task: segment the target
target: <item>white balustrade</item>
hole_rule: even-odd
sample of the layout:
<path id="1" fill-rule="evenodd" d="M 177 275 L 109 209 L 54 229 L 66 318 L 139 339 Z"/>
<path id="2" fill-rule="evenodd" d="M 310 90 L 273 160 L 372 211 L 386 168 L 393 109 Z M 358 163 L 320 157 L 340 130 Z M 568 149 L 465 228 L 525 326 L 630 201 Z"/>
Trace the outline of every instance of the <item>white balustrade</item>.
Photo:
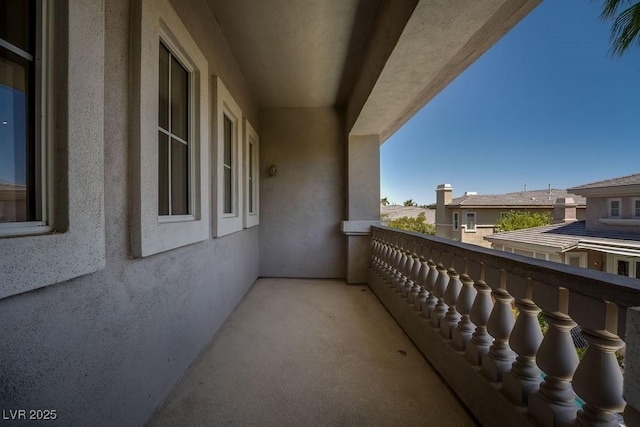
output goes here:
<path id="1" fill-rule="evenodd" d="M 514 354 L 509 346 L 508 342 L 515 320 L 511 305 L 513 299 L 509 293 L 503 288 L 495 288 L 491 294 L 495 302 L 487 324 L 487 331 L 495 339 L 488 352 L 482 358 L 482 370 L 489 380 L 493 382 L 501 382 L 503 373 L 509 369 L 514 360 Z"/>

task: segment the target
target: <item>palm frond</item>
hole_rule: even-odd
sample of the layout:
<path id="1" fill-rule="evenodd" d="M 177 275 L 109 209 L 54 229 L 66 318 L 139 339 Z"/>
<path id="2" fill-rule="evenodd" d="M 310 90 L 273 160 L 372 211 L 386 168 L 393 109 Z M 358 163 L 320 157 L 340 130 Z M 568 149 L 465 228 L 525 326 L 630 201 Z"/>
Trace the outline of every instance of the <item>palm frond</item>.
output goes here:
<path id="1" fill-rule="evenodd" d="M 629 7 L 618 15 L 614 22 L 611 33 L 612 43 L 612 55 L 621 56 L 627 48 L 635 42 L 640 45 L 640 2 Z M 612 2 L 616 0 L 608 0 L 607 3 Z"/>
<path id="2" fill-rule="evenodd" d="M 607 20 L 612 18 L 616 15 L 618 10 L 622 5 L 622 3 L 629 3 L 629 0 L 605 0 L 605 4 L 602 12 L 600 16 L 603 20 Z"/>

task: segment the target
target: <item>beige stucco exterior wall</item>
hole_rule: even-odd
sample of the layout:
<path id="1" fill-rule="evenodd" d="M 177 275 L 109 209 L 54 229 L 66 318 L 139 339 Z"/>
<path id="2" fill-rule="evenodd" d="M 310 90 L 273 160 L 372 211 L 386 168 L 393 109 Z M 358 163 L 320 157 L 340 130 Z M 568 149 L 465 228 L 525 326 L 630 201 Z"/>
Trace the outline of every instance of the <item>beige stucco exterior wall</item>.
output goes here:
<path id="1" fill-rule="evenodd" d="M 260 160 L 261 180 L 260 193 L 261 207 L 260 230 L 260 275 L 270 277 L 300 277 L 345 278 L 346 240 L 339 229 L 346 212 L 346 192 L 345 187 L 346 171 L 345 152 L 346 136 L 343 110 L 331 108 L 266 108 L 260 110 Z M 272 163 L 278 166 L 277 176 L 270 177 L 267 170 Z"/>
<path id="2" fill-rule="evenodd" d="M 0 300 L 0 323 L 3 327 L 0 349 L 1 376 L 0 399 L 3 409 L 56 409 L 58 416 L 57 425 L 74 426 L 143 425 L 199 353 L 209 341 L 258 276 L 258 226 L 221 238 L 208 240 L 140 259 L 131 259 L 129 232 L 130 159 L 129 154 L 129 46 L 130 0 L 70 0 L 70 11 L 84 10 L 87 4 L 105 6 L 105 78 L 88 83 L 105 92 L 104 143 L 106 267 L 100 271 L 31 292 Z M 243 82 L 221 35 L 203 2 L 190 2 L 188 7 L 175 0 L 178 11 L 207 59 L 211 70 L 224 78 L 247 117 L 257 124 L 258 108 Z M 82 31 L 101 31 L 100 21 L 87 21 Z M 69 61 L 84 61 L 80 55 Z"/>
<path id="3" fill-rule="evenodd" d="M 599 221 L 602 218 L 608 218 L 608 202 L 609 198 L 605 197 L 588 197 L 587 201 L 588 209 L 588 216 L 586 219 L 586 227 L 590 230 L 615 231 L 639 233 L 640 231 L 640 226 L 624 226 L 605 224 Z M 627 196 L 617 196 L 612 198 L 621 199 L 621 217 L 624 219 L 632 219 L 632 199 L 640 196 L 639 194 L 633 197 Z"/>

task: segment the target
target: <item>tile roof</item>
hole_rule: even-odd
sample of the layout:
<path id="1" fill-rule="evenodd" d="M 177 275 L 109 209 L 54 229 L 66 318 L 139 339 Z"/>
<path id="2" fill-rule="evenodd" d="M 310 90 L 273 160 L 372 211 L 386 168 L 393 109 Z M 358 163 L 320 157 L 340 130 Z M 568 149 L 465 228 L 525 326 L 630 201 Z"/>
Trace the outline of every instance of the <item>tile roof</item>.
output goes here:
<path id="1" fill-rule="evenodd" d="M 610 179 L 582 185 L 574 187 L 568 190 L 580 189 L 603 188 L 608 187 L 621 186 L 632 185 L 636 185 L 640 184 L 640 173 L 626 176 Z"/>
<path id="2" fill-rule="evenodd" d="M 572 197 L 578 206 L 586 206 L 586 199 L 582 196 L 572 194 L 567 192 L 567 190 L 556 189 L 546 190 L 535 190 L 509 193 L 498 195 L 476 195 L 472 194 L 454 198 L 446 207 L 459 207 L 484 206 L 489 207 L 493 206 L 500 207 L 519 207 L 528 206 L 553 207 L 557 198 L 568 197 Z"/>
<path id="3" fill-rule="evenodd" d="M 585 240 L 606 245 L 618 245 L 627 246 L 632 245 L 640 247 L 640 233 L 620 232 L 590 231 L 586 230 L 584 221 L 578 221 L 567 224 L 563 223 L 514 231 L 492 234 L 494 235 L 485 236 L 485 240 L 499 244 L 511 242 L 517 242 L 557 248 L 561 252 L 568 250 L 577 246 L 581 241 Z"/>

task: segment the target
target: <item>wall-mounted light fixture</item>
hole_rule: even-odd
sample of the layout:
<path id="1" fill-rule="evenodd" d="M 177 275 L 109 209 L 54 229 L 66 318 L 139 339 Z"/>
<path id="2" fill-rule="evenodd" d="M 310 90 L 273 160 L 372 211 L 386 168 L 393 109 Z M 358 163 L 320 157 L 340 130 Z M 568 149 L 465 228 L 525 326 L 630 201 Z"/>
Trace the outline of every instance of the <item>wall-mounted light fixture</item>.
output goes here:
<path id="1" fill-rule="evenodd" d="M 276 164 L 272 163 L 269 168 L 268 171 L 270 176 L 273 177 L 277 176 L 278 168 L 278 167 Z"/>

